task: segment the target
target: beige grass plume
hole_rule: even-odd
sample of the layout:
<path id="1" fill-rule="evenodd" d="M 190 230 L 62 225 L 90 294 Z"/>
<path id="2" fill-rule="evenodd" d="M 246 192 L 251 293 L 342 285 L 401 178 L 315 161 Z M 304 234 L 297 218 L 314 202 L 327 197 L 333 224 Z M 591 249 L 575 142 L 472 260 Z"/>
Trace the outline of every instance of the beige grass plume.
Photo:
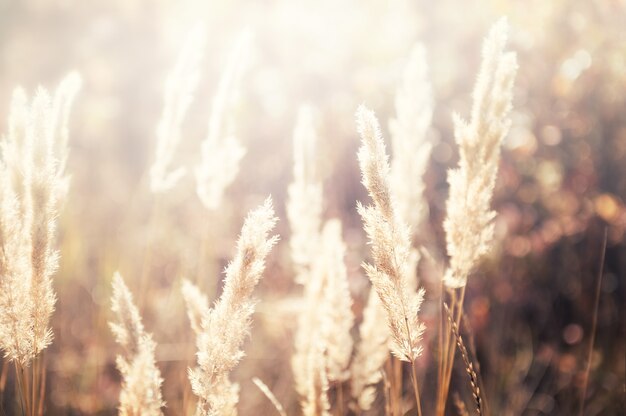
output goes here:
<path id="1" fill-rule="evenodd" d="M 259 389 L 268 399 L 273 405 L 280 416 L 287 416 L 287 414 L 284 409 L 284 408 L 267 385 L 263 381 L 256 377 L 253 377 L 252 380 L 253 382 Z"/>
<path id="2" fill-rule="evenodd" d="M 428 204 L 423 195 L 425 186 L 423 178 L 433 146 L 427 139 L 427 133 L 432 120 L 433 110 L 433 101 L 431 87 L 427 79 L 426 51 L 422 44 L 416 44 L 413 48 L 403 74 L 402 82 L 396 93 L 395 100 L 396 117 L 390 121 L 392 153 L 390 176 L 390 189 L 396 201 L 398 215 L 404 223 L 411 227 L 412 233 L 416 233 L 422 221 L 428 214 Z"/>
<path id="3" fill-rule="evenodd" d="M 60 206 L 65 198 L 69 181 L 64 170 L 67 158 L 68 127 L 67 123 L 72 102 L 81 84 L 79 74 L 71 73 L 60 84 L 53 97 L 41 87 L 30 104 L 24 91 L 18 88 L 14 92 L 9 119 L 9 133 L 1 142 L 1 203 L 0 233 L 2 252 L 0 259 L 0 309 L 0 344 L 6 356 L 24 366 L 52 342 L 52 333 L 48 325 L 56 299 L 52 286 L 52 277 L 58 266 L 58 254 L 54 247 L 56 220 Z"/>
<path id="4" fill-rule="evenodd" d="M 443 280 L 448 287 L 456 288 L 465 286 L 468 276 L 482 256 L 488 252 L 493 236 L 493 220 L 496 214 L 490 207 L 500 156 L 500 145 L 510 126 L 509 114 L 511 107 L 513 83 L 517 69 L 516 56 L 513 52 L 504 52 L 508 29 L 507 21 L 503 18 L 493 26 L 483 45 L 483 59 L 473 94 L 473 102 L 471 118 L 469 124 L 454 114 L 455 139 L 459 147 L 460 158 L 458 168 L 448 171 L 448 180 L 450 188 L 447 204 L 447 216 L 444 223 L 450 265 Z"/>
<path id="5" fill-rule="evenodd" d="M 317 142 L 311 107 L 304 106 L 300 108 L 294 134 L 294 178 L 288 189 L 287 211 L 291 229 L 291 249 L 292 259 L 296 267 L 296 281 L 304 286 L 304 298 L 299 312 L 292 366 L 297 391 L 300 395 L 302 408 L 305 415 L 326 414 L 329 408 L 328 394 L 329 382 L 346 380 L 349 376 L 348 366 L 352 352 L 353 341 L 350 332 L 355 320 L 351 308 L 352 303 L 344 260 L 345 246 L 341 234 L 341 222 L 336 219 L 328 220 L 320 232 L 323 191 L 322 186 L 316 167 L 316 146 Z"/>
<path id="6" fill-rule="evenodd" d="M 245 32 L 238 41 L 231 55 L 221 79 L 215 96 L 209 121 L 208 134 L 201 146 L 201 161 L 196 167 L 195 172 L 198 196 L 207 209 L 213 210 L 220 206 L 225 189 L 233 182 L 239 170 L 239 164 L 245 153 L 245 149 L 236 137 L 234 130 L 234 106 L 239 90 L 240 80 L 244 72 L 249 55 L 251 36 L 249 32 Z"/>
<path id="7" fill-rule="evenodd" d="M 123 378 L 122 387 L 120 398 L 119 414 L 125 416 L 150 416 L 163 414 L 161 408 L 165 405 L 162 399 L 160 388 L 163 381 L 160 372 L 155 363 L 155 351 L 156 345 L 152 338 L 151 334 L 145 332 L 138 309 L 133 302 L 132 295 L 125 284 L 121 275 L 116 272 L 113 277 L 112 310 L 115 316 L 114 320 L 109 323 L 116 340 L 124 349 L 123 353 L 118 355 L 116 360 L 117 366 Z"/>
<path id="8" fill-rule="evenodd" d="M 389 329 L 386 323 L 386 315 L 376 291 L 372 289 L 369 294 L 368 301 L 363 313 L 363 321 L 359 327 L 360 341 L 356 349 L 356 354 L 351 365 L 351 395 L 360 410 L 369 410 L 376 397 L 376 385 L 382 380 L 382 368 L 389 356 Z"/>
<path id="9" fill-rule="evenodd" d="M 302 408 L 314 413 L 315 408 L 306 403 L 316 401 L 309 391 L 316 386 L 310 382 L 322 372 L 327 384 L 324 356 L 324 344 L 319 340 L 319 322 L 317 308 L 323 297 L 323 281 L 312 273 L 313 262 L 318 256 L 321 221 L 322 185 L 316 178 L 315 153 L 317 140 L 312 118 L 312 108 L 302 105 L 299 110 L 293 136 L 293 179 L 288 188 L 288 198 L 286 208 L 290 229 L 290 252 L 296 275 L 295 281 L 303 285 L 303 296 L 298 309 L 298 323 L 295 334 L 294 351 L 291 361 L 295 384 L 295 388 L 301 399 Z M 323 392 L 317 391 L 328 403 L 327 388 Z M 312 339 L 318 339 L 317 347 L 314 352 Z M 312 354 L 319 354 L 314 361 Z M 311 364 L 317 364 L 316 368 Z"/>
<path id="10" fill-rule="evenodd" d="M 307 269 L 305 274 L 304 291 L 301 308 L 298 312 L 298 324 L 295 336 L 294 351 L 291 361 L 292 370 L 294 375 L 295 388 L 300 397 L 304 416 L 326 415 L 330 407 L 328 399 L 328 375 L 326 355 L 328 345 L 327 338 L 322 333 L 322 323 L 326 321 L 322 316 L 329 311 L 324 302 L 325 289 L 327 282 L 326 276 L 319 273 L 320 269 Z M 315 257 L 319 258 L 319 247 L 315 247 Z"/>
<path id="11" fill-rule="evenodd" d="M 326 353 L 328 344 L 326 337 L 322 336 L 321 329 L 321 320 L 318 314 L 317 306 L 323 300 L 323 286 L 320 281 L 316 280 L 305 293 L 304 306 L 298 317 L 298 327 L 295 339 L 295 351 L 291 361 L 295 384 L 295 388 L 300 397 L 302 412 L 304 416 L 329 416 L 330 404 L 328 396 L 329 385 Z"/>
<path id="12" fill-rule="evenodd" d="M 54 94 L 52 106 L 53 133 L 55 137 L 54 151 L 57 161 L 56 171 L 59 176 L 59 193 L 58 198 L 60 203 L 59 206 L 62 206 L 69 188 L 69 177 L 65 172 L 69 151 L 68 147 L 69 141 L 69 129 L 68 127 L 70 112 L 76 96 L 82 87 L 82 80 L 80 76 L 77 72 L 71 72 L 62 80 Z"/>
<path id="13" fill-rule="evenodd" d="M 251 212 L 245 220 L 237 245 L 237 250 L 234 260 L 226 267 L 223 293 L 212 309 L 205 314 L 202 320 L 202 330 L 197 337 L 197 367 L 188 371 L 193 391 L 199 398 L 197 409 L 197 415 L 236 415 L 235 405 L 238 401 L 238 386 L 229 381 L 229 373 L 243 357 L 242 345 L 249 332 L 254 305 L 251 295 L 261 276 L 265 267 L 265 258 L 279 238 L 277 236 L 269 237 L 269 233 L 273 228 L 277 220 L 274 215 L 271 199 L 268 198 L 263 205 Z"/>
<path id="14" fill-rule="evenodd" d="M 288 189 L 287 214 L 291 231 L 290 243 L 292 260 L 296 268 L 296 281 L 304 285 L 307 279 L 306 271 L 310 268 L 317 247 L 321 225 L 322 204 L 323 194 L 322 183 L 316 168 L 316 152 L 317 138 L 313 120 L 312 108 L 303 105 L 299 110 L 296 125 L 293 136 L 293 155 L 294 159 L 293 180 Z"/>
<path id="15" fill-rule="evenodd" d="M 337 218 L 327 221 L 322 231 L 319 259 L 320 264 L 318 273 L 324 275 L 325 281 L 321 314 L 321 333 L 326 342 L 326 367 L 329 381 L 344 381 L 348 379 L 350 374 L 348 368 L 353 349 L 353 339 L 350 332 L 354 324 L 354 315 L 352 311 L 352 301 L 345 262 L 346 247 L 342 237 L 341 223 Z"/>
<path id="16" fill-rule="evenodd" d="M 207 296 L 194 284 L 185 278 L 182 284 L 182 292 L 187 308 L 188 317 L 192 328 L 195 334 L 198 335 L 202 332 L 202 318 L 210 312 L 210 305 Z"/>
<path id="17" fill-rule="evenodd" d="M 168 77 L 165 86 L 165 96 L 163 112 L 156 131 L 157 141 L 155 160 L 150 170 L 150 187 L 152 192 L 157 193 L 165 192 L 173 188 L 180 179 L 185 175 L 186 171 L 183 166 L 172 170 L 170 166 L 175 152 L 181 139 L 181 125 L 192 101 L 199 79 L 199 68 L 201 57 L 201 51 L 204 44 L 205 32 L 203 27 L 197 26 L 189 34 L 172 72 Z"/>
<path id="18" fill-rule="evenodd" d="M 364 222 L 364 227 L 370 241 L 373 264 L 364 264 L 364 268 L 374 287 L 387 314 L 389 328 L 392 342 L 391 351 L 398 358 L 412 363 L 421 353 L 420 341 L 425 327 L 417 318 L 424 295 L 424 290 L 412 290 L 413 275 L 410 245 L 409 228 L 400 220 L 395 203 L 390 194 L 389 179 L 389 165 L 378 121 L 373 112 L 361 105 L 356 114 L 358 129 L 362 139 L 362 145 L 358 153 L 363 182 L 373 201 L 373 205 L 365 207 L 358 203 L 358 210 Z"/>
<path id="19" fill-rule="evenodd" d="M 330 404 L 328 396 L 329 384 L 327 372 L 325 365 L 325 345 L 324 341 L 318 338 L 313 338 L 309 347 L 306 351 L 307 354 L 304 361 L 305 368 L 304 371 L 307 375 L 303 390 L 304 396 L 301 401 L 303 416 L 330 416 Z"/>
<path id="20" fill-rule="evenodd" d="M 29 245 L 21 218 L 20 203 L 14 190 L 11 185 L 10 174 L 5 163 L 1 160 L 0 185 L 0 346 L 8 360 L 17 362 L 23 366 L 28 365 L 34 354 L 33 345 L 32 307 L 30 295 L 30 266 L 28 260 Z"/>
<path id="21" fill-rule="evenodd" d="M 350 332 L 354 324 L 354 316 L 352 312 L 352 302 L 344 259 L 346 248 L 341 235 L 341 223 L 337 218 L 327 221 L 322 231 L 312 266 L 305 285 L 304 304 L 299 317 L 294 356 L 292 360 L 292 366 L 296 382 L 296 388 L 301 396 L 307 400 L 311 392 L 307 390 L 311 387 L 310 381 L 319 372 L 324 372 L 328 381 L 346 381 L 349 377 L 348 367 L 353 349 L 353 340 Z M 323 366 L 322 370 L 311 368 L 311 354 L 315 353 L 312 348 L 323 352 L 323 358 L 318 362 Z"/>

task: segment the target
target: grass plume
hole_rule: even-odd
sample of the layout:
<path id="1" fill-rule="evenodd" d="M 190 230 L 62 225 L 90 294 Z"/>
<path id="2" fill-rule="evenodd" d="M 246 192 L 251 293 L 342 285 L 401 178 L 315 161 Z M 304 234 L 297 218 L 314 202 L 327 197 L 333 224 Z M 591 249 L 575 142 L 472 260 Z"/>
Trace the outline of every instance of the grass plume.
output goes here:
<path id="1" fill-rule="evenodd" d="M 411 227 L 412 233 L 416 233 L 420 225 L 428 214 L 428 204 L 423 195 L 425 186 L 423 176 L 426 171 L 432 148 L 431 144 L 427 139 L 427 134 L 433 117 L 433 101 L 431 87 L 427 77 L 428 67 L 424 45 L 416 44 L 411 51 L 408 62 L 404 70 L 401 84 L 397 90 L 395 98 L 395 117 L 389 122 L 389 129 L 391 133 L 391 144 L 392 156 L 389 180 L 391 192 L 396 200 L 398 215 L 407 226 Z"/>
<path id="2" fill-rule="evenodd" d="M 374 204 L 366 207 L 359 203 L 358 210 L 364 222 L 364 227 L 369 239 L 374 264 L 363 264 L 387 314 L 392 344 L 391 350 L 398 359 L 412 363 L 421 353 L 420 341 L 425 327 L 417 318 L 424 295 L 424 288 L 417 291 L 411 290 L 412 271 L 410 257 L 410 244 L 408 228 L 397 215 L 395 203 L 392 199 L 389 188 L 389 164 L 378 122 L 373 112 L 362 106 L 357 111 L 357 126 L 363 142 L 358 154 L 363 183 L 372 199 Z"/>
<path id="3" fill-rule="evenodd" d="M 250 33 L 245 32 L 238 40 L 230 57 L 218 86 L 213 102 L 212 111 L 210 116 L 207 136 L 201 145 L 201 161 L 196 167 L 195 172 L 197 187 L 197 193 L 204 206 L 210 210 L 215 210 L 220 206 L 225 189 L 233 182 L 239 170 L 239 164 L 245 153 L 245 149 L 236 137 L 234 129 L 234 107 L 239 91 L 239 84 L 244 72 L 249 55 L 251 39 Z"/>
<path id="4" fill-rule="evenodd" d="M 174 69 L 167 79 L 165 86 L 165 95 L 163 112 L 156 131 L 157 143 L 155 159 L 150 171 L 150 187 L 152 192 L 159 193 L 165 192 L 173 188 L 176 184 L 186 173 L 184 166 L 172 170 L 170 166 L 175 152 L 182 137 L 181 126 L 191 103 L 199 80 L 199 67 L 201 59 L 201 51 L 204 44 L 205 31 L 203 27 L 199 26 L 191 31 L 180 53 Z"/>
<path id="5" fill-rule="evenodd" d="M 448 171 L 449 195 L 446 207 L 447 211 L 444 227 L 450 264 L 444 279 L 446 286 L 453 288 L 465 286 L 469 275 L 478 262 L 488 251 L 493 235 L 493 220 L 496 213 L 490 208 L 500 157 L 500 146 L 511 125 L 508 116 L 511 109 L 513 83 L 517 69 L 516 56 L 513 52 L 503 52 L 507 38 L 508 26 L 506 20 L 502 19 L 492 27 L 483 45 L 483 59 L 473 94 L 473 101 L 471 117 L 469 124 L 458 115 L 453 115 L 455 139 L 459 149 L 460 158 L 458 168 Z"/>
<path id="6" fill-rule="evenodd" d="M 251 316 L 254 310 L 254 302 L 251 296 L 254 288 L 260 279 L 265 267 L 265 258 L 278 240 L 277 236 L 269 237 L 270 231 L 274 228 L 276 221 L 270 197 L 262 205 L 248 214 L 241 231 L 237 244 L 236 255 L 225 271 L 224 286 L 223 293 L 212 309 L 206 311 L 202 319 L 202 330 L 197 337 L 197 366 L 188 372 L 193 391 L 198 396 L 197 415 L 225 415 L 236 414 L 235 406 L 238 401 L 238 386 L 229 381 L 229 373 L 243 357 L 244 353 L 241 349 L 244 339 L 248 335 L 251 323 Z"/>
<path id="7" fill-rule="evenodd" d="M 113 278 L 112 310 L 115 316 L 114 320 L 110 322 L 110 327 L 118 344 L 123 347 L 124 352 L 116 357 L 117 366 L 123 377 L 122 389 L 120 396 L 119 414 L 123 416 L 153 416 L 162 415 L 162 408 L 165 404 L 162 399 L 161 392 L 161 385 L 163 381 L 161 374 L 155 363 L 155 352 L 156 344 L 153 340 L 151 335 L 145 331 L 139 312 L 133 301 L 132 295 L 120 274 L 116 272 Z"/>

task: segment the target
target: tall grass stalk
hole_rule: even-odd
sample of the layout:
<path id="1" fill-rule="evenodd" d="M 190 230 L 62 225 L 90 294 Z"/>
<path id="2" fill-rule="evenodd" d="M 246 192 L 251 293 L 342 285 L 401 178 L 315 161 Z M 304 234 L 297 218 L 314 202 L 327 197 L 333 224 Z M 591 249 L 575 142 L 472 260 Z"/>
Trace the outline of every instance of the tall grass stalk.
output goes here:
<path id="1" fill-rule="evenodd" d="M 593 349 L 595 341 L 597 328 L 597 322 L 602 280 L 603 276 L 608 236 L 608 227 L 605 227 L 603 241 L 601 252 L 601 256 L 598 274 L 596 280 L 594 304 L 594 308 L 592 316 L 591 337 L 589 342 L 589 346 L 586 363 L 580 402 L 579 415 L 583 416 L 588 382 L 593 356 Z"/>
<path id="2" fill-rule="evenodd" d="M 358 211 L 362 218 L 371 246 L 371 251 L 374 264 L 364 264 L 363 266 L 374 287 L 387 314 L 387 321 L 391 336 L 391 350 L 395 357 L 410 364 L 414 373 L 415 360 L 422 354 L 421 338 L 426 326 L 417 317 L 424 297 L 424 288 L 414 291 L 414 264 L 411 260 L 411 249 L 409 227 L 401 220 L 396 211 L 396 203 L 390 191 L 388 158 L 377 118 L 371 111 L 361 105 L 356 114 L 358 130 L 362 140 L 358 155 L 362 176 L 362 181 L 373 201 L 373 205 L 366 207 L 358 203 Z M 421 415 L 421 405 L 416 377 L 412 377 L 412 381 L 418 414 Z"/>
<path id="3" fill-rule="evenodd" d="M 68 123 L 71 106 L 82 82 L 78 73 L 72 73 L 63 79 L 53 95 L 40 86 L 31 102 L 20 87 L 14 91 L 9 114 L 8 133 L 0 142 L 0 346 L 8 362 L 14 362 L 22 413 L 33 416 L 43 411 L 45 369 L 41 357 L 44 350 L 52 343 L 53 335 L 49 325 L 56 301 L 52 278 L 58 267 L 59 255 L 55 247 L 57 217 L 68 192 L 69 178 L 65 172 L 68 153 Z"/>
<path id="4" fill-rule="evenodd" d="M 139 312 L 133 301 L 132 295 L 119 273 L 115 273 L 113 279 L 113 293 L 111 298 L 112 308 L 115 318 L 109 324 L 117 342 L 124 350 L 122 354 L 118 354 L 116 360 L 117 366 L 123 378 L 122 389 L 120 396 L 120 415 L 135 415 L 156 416 L 162 415 L 162 408 L 165 404 L 162 399 L 161 392 L 161 385 L 163 381 L 161 374 L 155 363 L 155 354 L 156 344 L 153 340 L 151 335 L 145 331 Z"/>
<path id="5" fill-rule="evenodd" d="M 439 376 L 436 415 L 443 416 L 446 404 L 456 348 L 452 325 L 459 326 L 463 311 L 463 305 L 468 277 L 488 251 L 493 238 L 495 213 L 490 206 L 500 158 L 500 145 L 508 131 L 511 123 L 508 117 L 511 108 L 513 84 L 517 68 L 515 53 L 504 52 L 507 39 L 508 27 L 506 20 L 501 18 L 491 29 L 483 44 L 483 57 L 479 74 L 474 90 L 470 123 L 453 114 L 455 136 L 460 156 L 458 168 L 448 171 L 448 181 L 450 186 L 446 217 L 444 227 L 450 264 L 443 278 L 441 309 L 446 298 L 443 293 L 447 292 L 452 318 L 451 323 L 446 323 L 441 312 L 442 326 Z"/>
<path id="6" fill-rule="evenodd" d="M 268 236 L 276 222 L 271 199 L 269 197 L 263 205 L 250 212 L 243 225 L 237 244 L 237 253 L 225 272 L 223 293 L 213 307 L 203 315 L 201 332 L 197 335 L 197 366 L 188 372 L 193 392 L 199 399 L 196 411 L 196 415 L 203 415 L 236 414 L 239 386 L 229 380 L 229 373 L 244 356 L 242 345 L 250 329 L 254 304 L 252 292 L 262 276 L 265 266 L 265 258 L 278 240 L 277 236 Z"/>

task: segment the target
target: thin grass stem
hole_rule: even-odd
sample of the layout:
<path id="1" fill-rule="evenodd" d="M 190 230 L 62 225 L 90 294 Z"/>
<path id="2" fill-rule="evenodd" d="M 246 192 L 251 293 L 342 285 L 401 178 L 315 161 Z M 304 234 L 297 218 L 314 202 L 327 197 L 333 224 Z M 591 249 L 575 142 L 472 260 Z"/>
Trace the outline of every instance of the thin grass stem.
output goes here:
<path id="1" fill-rule="evenodd" d="M 583 381 L 582 394 L 580 404 L 579 415 L 582 416 L 584 412 L 584 408 L 587 388 L 592 359 L 593 351 L 596 335 L 599 304 L 601 287 L 606 253 L 608 234 L 608 227 L 605 227 L 604 232 L 602 251 L 598 275 L 596 281 L 595 293 L 594 308 L 592 320 L 591 337 L 589 344 L 589 350 L 588 350 L 586 367 Z"/>

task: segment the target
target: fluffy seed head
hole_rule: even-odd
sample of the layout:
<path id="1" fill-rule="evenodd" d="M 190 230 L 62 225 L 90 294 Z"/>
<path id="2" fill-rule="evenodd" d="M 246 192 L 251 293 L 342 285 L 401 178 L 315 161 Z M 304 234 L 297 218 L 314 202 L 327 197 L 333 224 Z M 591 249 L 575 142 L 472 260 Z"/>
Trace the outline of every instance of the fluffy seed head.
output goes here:
<path id="1" fill-rule="evenodd" d="M 469 275 L 483 256 L 488 252 L 493 236 L 495 212 L 490 208 L 500 157 L 500 144 L 510 128 L 509 114 L 511 107 L 513 82 L 517 69 L 516 56 L 512 53 L 504 53 L 508 27 L 505 19 L 501 19 L 491 30 L 483 45 L 483 59 L 473 95 L 473 104 L 471 118 L 469 124 L 454 114 L 455 138 L 458 145 L 460 158 L 458 167 L 448 172 L 448 182 L 450 186 L 444 229 L 446 233 L 447 250 L 450 257 L 450 264 L 443 281 L 448 287 L 456 288 L 465 286 Z"/>
<path id="2" fill-rule="evenodd" d="M 359 150 L 358 156 L 362 174 L 362 181 L 373 201 L 373 205 L 365 207 L 358 203 L 358 211 L 362 218 L 369 241 L 374 264 L 364 264 L 364 268 L 374 287 L 386 312 L 392 343 L 391 350 L 399 359 L 412 362 L 421 354 L 420 342 L 425 327 L 418 319 L 418 315 L 424 295 L 423 288 L 416 292 L 412 289 L 413 275 L 409 229 L 398 217 L 395 203 L 390 194 L 389 187 L 389 166 L 384 144 L 377 119 L 373 112 L 362 106 L 357 111 L 357 126 L 362 139 L 362 145 Z"/>
<path id="3" fill-rule="evenodd" d="M 117 356 L 116 360 L 118 368 L 123 378 L 119 409 L 120 415 L 131 416 L 139 415 L 154 416 L 162 415 L 161 409 L 165 404 L 162 399 L 161 390 L 162 379 L 160 372 L 155 363 L 155 353 L 156 345 L 151 335 L 145 332 L 138 309 L 133 302 L 132 294 L 125 284 L 121 275 L 117 271 L 113 277 L 112 310 L 114 314 L 114 320 L 109 323 L 116 340 L 124 349 L 124 353 Z"/>
<path id="4" fill-rule="evenodd" d="M 235 414 L 235 405 L 238 400 L 238 387 L 228 381 L 228 374 L 244 356 L 242 345 L 249 332 L 251 324 L 251 316 L 254 310 L 254 302 L 252 298 L 252 292 L 262 275 L 265 265 L 265 258 L 278 239 L 278 236 L 268 237 L 277 220 L 272 206 L 272 202 L 269 197 L 263 205 L 251 212 L 246 219 L 240 233 L 235 257 L 226 269 L 225 273 L 223 293 L 212 309 L 206 310 L 202 319 L 201 330 L 197 337 L 197 367 L 188 371 L 193 391 L 199 398 L 197 409 L 197 415 L 214 415 Z"/>
<path id="5" fill-rule="evenodd" d="M 196 166 L 195 173 L 197 184 L 197 193 L 204 206 L 211 211 L 219 207 L 225 190 L 234 180 L 239 170 L 239 164 L 245 153 L 245 149 L 236 137 L 234 131 L 234 106 L 238 93 L 240 81 L 244 71 L 249 53 L 251 35 L 246 31 L 240 38 L 235 47 L 221 79 L 213 102 L 212 111 L 209 122 L 208 134 L 201 146 L 201 162 Z"/>
<path id="6" fill-rule="evenodd" d="M 186 171 L 184 167 L 171 170 L 172 158 L 182 137 L 181 125 L 193 98 L 199 79 L 199 66 L 201 58 L 201 51 L 204 44 L 205 32 L 203 27 L 197 26 L 190 32 L 179 56 L 175 67 L 167 79 L 165 87 L 165 98 L 163 112 L 156 131 L 157 141 L 155 160 L 150 170 L 150 183 L 151 191 L 155 193 L 161 193 L 172 189 L 181 178 L 185 175 Z"/>
<path id="7" fill-rule="evenodd" d="M 402 78 L 402 82 L 396 93 L 395 102 L 396 117 L 390 121 L 390 128 L 392 140 L 392 157 L 390 177 L 390 187 L 396 201 L 398 214 L 404 223 L 411 227 L 412 233 L 416 233 L 421 223 L 428 213 L 428 205 L 423 194 L 425 187 L 423 177 L 427 167 L 432 148 L 431 144 L 427 139 L 427 132 L 432 120 L 433 110 L 433 103 L 431 87 L 427 79 L 427 68 L 425 48 L 420 44 L 416 44 L 412 50 Z"/>

